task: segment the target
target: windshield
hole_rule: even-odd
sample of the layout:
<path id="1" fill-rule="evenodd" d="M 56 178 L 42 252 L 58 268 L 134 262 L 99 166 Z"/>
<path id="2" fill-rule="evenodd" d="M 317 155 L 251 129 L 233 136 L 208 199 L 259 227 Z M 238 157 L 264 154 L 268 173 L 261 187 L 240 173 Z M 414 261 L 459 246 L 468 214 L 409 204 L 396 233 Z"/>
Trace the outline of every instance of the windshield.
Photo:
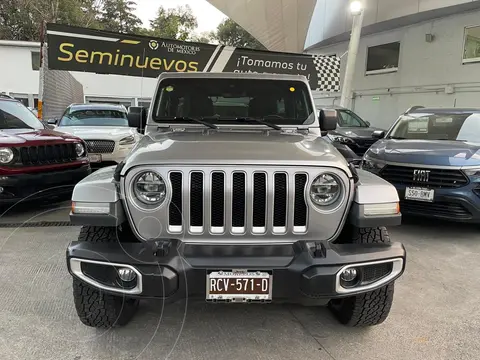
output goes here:
<path id="1" fill-rule="evenodd" d="M 153 119 L 158 122 L 171 122 L 174 117 L 180 123 L 190 122 L 188 118 L 204 119 L 213 124 L 238 124 L 237 118 L 252 118 L 268 120 L 268 122 L 280 125 L 295 125 L 310 124 L 314 122 L 314 112 L 308 88 L 303 82 L 272 80 L 232 79 L 169 79 L 162 81 L 161 87 L 156 98 Z"/>
<path id="2" fill-rule="evenodd" d="M 19 102 L 13 101 L 0 101 L 0 129 L 44 129 L 43 125 L 29 109 Z"/>
<path id="3" fill-rule="evenodd" d="M 74 110 L 69 113 L 64 115 L 60 121 L 59 126 L 103 126 L 128 127 L 128 121 L 125 112 L 119 110 L 91 109 L 87 109 L 83 110 Z"/>
<path id="4" fill-rule="evenodd" d="M 338 110 L 339 116 L 339 123 L 340 127 L 368 127 L 368 124 L 364 121 L 357 115 L 351 111 L 347 110 Z"/>
<path id="5" fill-rule="evenodd" d="M 480 142 L 480 114 L 474 114 L 470 113 L 462 114 L 443 114 L 439 113 L 433 114 L 422 113 L 420 114 L 412 114 L 401 116 L 387 136 L 387 138 L 400 139 L 435 140 L 455 140 L 473 142 Z"/>

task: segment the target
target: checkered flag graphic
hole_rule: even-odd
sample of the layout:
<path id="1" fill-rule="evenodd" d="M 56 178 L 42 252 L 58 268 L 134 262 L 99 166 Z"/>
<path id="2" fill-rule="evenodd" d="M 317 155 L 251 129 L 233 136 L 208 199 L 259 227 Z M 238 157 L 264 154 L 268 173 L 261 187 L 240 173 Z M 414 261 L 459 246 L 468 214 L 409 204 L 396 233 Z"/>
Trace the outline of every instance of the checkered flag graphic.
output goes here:
<path id="1" fill-rule="evenodd" d="M 318 86 L 316 91 L 331 92 L 340 92 L 340 58 L 336 56 L 332 56 L 312 55 L 314 65 L 316 69 L 318 78 Z"/>

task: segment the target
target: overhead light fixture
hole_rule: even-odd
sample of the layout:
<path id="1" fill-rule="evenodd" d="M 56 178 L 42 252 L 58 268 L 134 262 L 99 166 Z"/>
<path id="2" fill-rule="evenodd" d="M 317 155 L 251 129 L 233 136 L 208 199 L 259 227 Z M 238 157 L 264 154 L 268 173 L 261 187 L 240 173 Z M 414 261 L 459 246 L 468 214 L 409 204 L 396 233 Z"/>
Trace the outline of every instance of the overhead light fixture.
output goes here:
<path id="1" fill-rule="evenodd" d="M 350 10 L 352 14 L 353 15 L 357 15 L 361 13 L 363 9 L 363 5 L 361 1 L 355 0 L 350 3 Z"/>

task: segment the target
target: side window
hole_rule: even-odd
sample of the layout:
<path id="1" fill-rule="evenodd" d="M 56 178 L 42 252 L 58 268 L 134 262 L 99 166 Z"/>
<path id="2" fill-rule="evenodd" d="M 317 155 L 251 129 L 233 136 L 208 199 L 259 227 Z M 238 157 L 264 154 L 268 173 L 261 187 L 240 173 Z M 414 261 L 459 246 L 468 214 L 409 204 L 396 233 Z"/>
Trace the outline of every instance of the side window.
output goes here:
<path id="1" fill-rule="evenodd" d="M 362 125 L 354 116 L 347 112 L 343 111 L 339 111 L 340 116 L 341 126 L 352 127 L 357 127 Z"/>

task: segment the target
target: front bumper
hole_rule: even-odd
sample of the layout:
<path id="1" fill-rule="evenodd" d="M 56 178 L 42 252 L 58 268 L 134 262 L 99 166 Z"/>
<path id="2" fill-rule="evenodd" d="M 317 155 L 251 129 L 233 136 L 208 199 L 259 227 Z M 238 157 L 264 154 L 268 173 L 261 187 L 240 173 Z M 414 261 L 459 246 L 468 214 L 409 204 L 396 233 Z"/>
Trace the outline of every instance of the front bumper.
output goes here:
<path id="1" fill-rule="evenodd" d="M 425 202 L 410 200 L 405 200 L 405 194 L 406 186 L 398 184 L 393 184 L 397 189 L 399 195 L 401 212 L 405 215 L 426 217 L 427 218 L 447 220 L 451 221 L 469 223 L 480 223 L 480 189 L 476 183 L 472 183 L 467 186 L 456 189 L 434 189 L 434 198 L 433 202 Z M 474 192 L 478 190 L 478 195 Z"/>
<path id="2" fill-rule="evenodd" d="M 0 187 L 4 188 L 0 195 L 0 204 L 9 204 L 21 201 L 23 202 L 36 200 L 71 194 L 76 183 L 77 183 L 91 173 L 90 165 L 86 164 L 72 169 L 67 168 L 62 170 L 34 173 L 27 173 L 16 175 L 5 175 L 0 177 Z"/>
<path id="3" fill-rule="evenodd" d="M 152 250 L 153 243 L 121 243 L 110 244 L 79 242 L 72 242 L 67 251 L 67 264 L 71 275 L 93 286 L 113 294 L 142 298 L 157 298 L 173 301 L 189 298 L 206 298 L 206 279 L 209 271 L 240 269 L 252 271 L 266 271 L 273 275 L 272 290 L 272 301 L 298 303 L 309 305 L 325 304 L 331 299 L 349 296 L 373 290 L 399 278 L 405 269 L 406 251 L 401 243 L 383 244 L 357 244 L 339 245 L 326 242 L 310 242 L 300 241 L 294 244 L 248 245 L 223 245 L 189 244 L 172 239 L 162 241 L 161 252 Z M 348 265 L 355 265 L 360 269 L 368 269 L 370 278 L 377 270 L 378 279 L 363 286 L 345 290 L 339 286 L 339 274 Z M 136 272 L 138 282 L 135 288 L 124 289 L 116 277 L 118 268 L 126 265 Z M 381 274 L 376 266 L 387 263 L 392 265 L 390 270 Z"/>

